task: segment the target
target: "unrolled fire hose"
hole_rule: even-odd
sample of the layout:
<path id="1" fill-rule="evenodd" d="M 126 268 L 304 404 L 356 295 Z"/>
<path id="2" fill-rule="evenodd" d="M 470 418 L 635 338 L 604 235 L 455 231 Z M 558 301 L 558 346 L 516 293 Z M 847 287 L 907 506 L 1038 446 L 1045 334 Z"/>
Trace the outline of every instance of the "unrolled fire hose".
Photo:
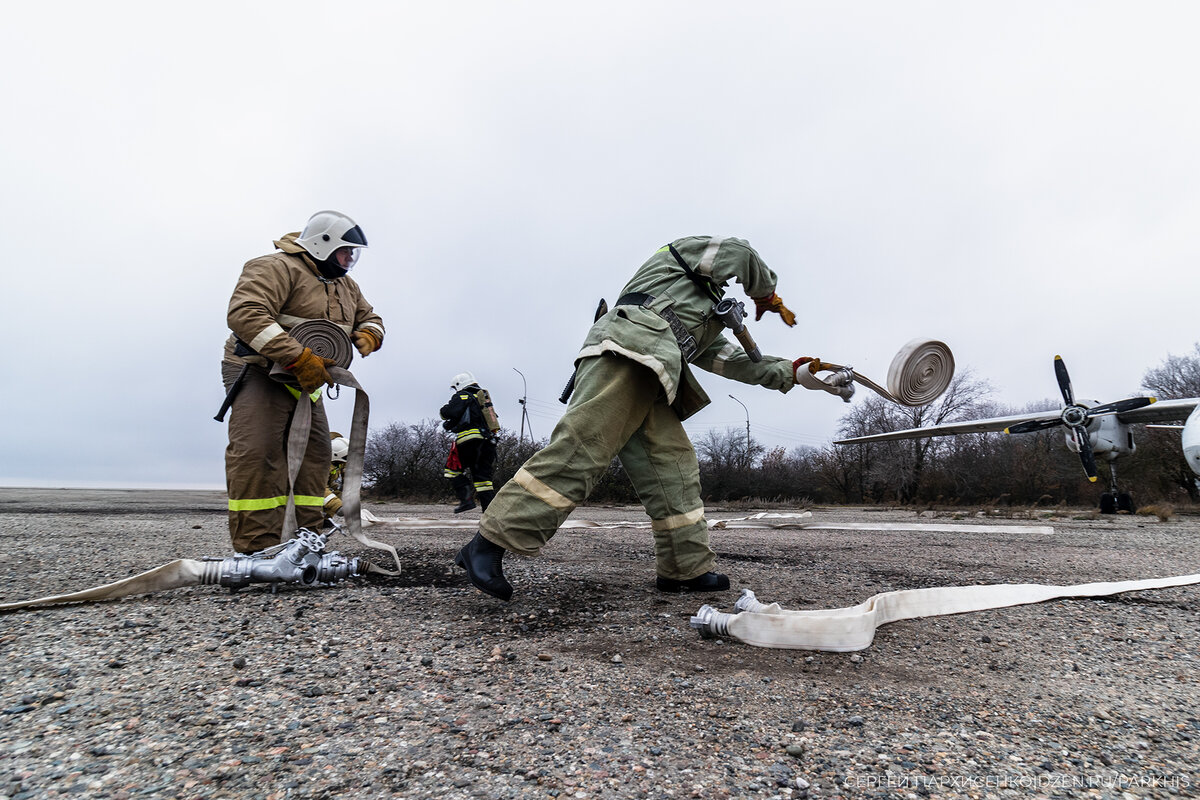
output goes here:
<path id="1" fill-rule="evenodd" d="M 948 387 L 954 375 L 954 358 L 948 346 L 941 342 L 933 340 L 913 339 L 896 354 L 889 368 L 886 389 L 849 367 L 814 359 L 805 366 L 796 370 L 796 380 L 805 388 L 826 391 L 840 396 L 848 403 L 853 392 L 853 383 L 861 383 L 889 401 L 902 405 L 915 407 L 926 405 L 937 399 Z M 821 371 L 829 375 L 818 376 Z"/>
<path id="2" fill-rule="evenodd" d="M 96 602 L 152 592 L 198 585 L 221 585 L 236 591 L 253 583 L 294 584 L 305 586 L 329 585 L 351 576 L 364 574 L 367 570 L 367 563 L 357 558 L 347 558 L 336 552 L 324 551 L 328 532 L 316 532 L 300 528 L 293 539 L 255 554 L 195 559 L 180 559 L 116 582 L 76 592 L 10 603 L 0 604 L 0 612 L 79 602 Z M 336 524 L 332 530 L 340 530 Z"/>
<path id="3" fill-rule="evenodd" d="M 877 628 L 888 623 L 917 618 L 950 615 L 1028 604 L 1069 597 L 1098 597 L 1128 592 L 1200 584 L 1200 574 L 1183 576 L 1062 586 L 1035 584 L 1009 584 L 937 587 L 876 594 L 857 606 L 822 610 L 788 610 L 775 603 L 767 605 L 759 602 L 752 591 L 745 589 L 735 605 L 735 614 L 724 613 L 704 604 L 689 623 L 704 638 L 728 636 L 758 647 L 844 652 L 861 650 L 870 646 Z"/>
<path id="4" fill-rule="evenodd" d="M 335 360 L 337 366 L 328 366 L 328 372 L 337 385 L 355 388 L 355 400 L 344 480 L 342 512 L 347 523 L 347 532 L 362 545 L 389 553 L 396 564 L 396 570 L 389 570 L 373 563 L 368 566 L 369 571 L 389 575 L 399 575 L 401 567 L 398 555 L 392 546 L 370 539 L 362 532 L 361 487 L 369 413 L 369 397 L 348 368 L 353 359 L 354 347 L 348 334 L 337 324 L 324 320 L 307 320 L 294 326 L 289 334 L 319 357 Z M 294 498 L 294 486 L 307 446 L 312 416 L 312 405 L 302 393 L 298 400 L 288 435 L 288 463 L 289 489 L 283 531 L 296 530 L 296 514 Z M 296 386 L 294 375 L 277 364 L 271 368 L 271 377 L 288 385 Z"/>

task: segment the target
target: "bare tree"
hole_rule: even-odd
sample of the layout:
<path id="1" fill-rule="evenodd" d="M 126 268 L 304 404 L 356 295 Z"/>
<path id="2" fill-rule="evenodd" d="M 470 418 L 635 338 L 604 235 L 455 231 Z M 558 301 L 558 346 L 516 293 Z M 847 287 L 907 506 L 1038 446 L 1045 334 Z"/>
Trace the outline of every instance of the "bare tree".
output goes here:
<path id="1" fill-rule="evenodd" d="M 438 498 L 447 490 L 442 472 L 454 436 L 443 429 L 440 421 L 428 419 L 416 424 L 394 423 L 367 438 L 364 465 L 364 482 L 376 496 Z"/>
<path id="2" fill-rule="evenodd" d="M 904 429 L 934 426 L 949 422 L 980 417 L 992 408 L 985 401 L 992 388 L 987 382 L 975 379 L 970 368 L 960 371 L 937 401 L 926 406 L 914 407 L 899 406 L 877 396 L 870 397 L 850 411 L 839 424 L 839 433 L 844 439 Z M 931 437 L 851 446 L 863 448 L 869 462 L 862 479 L 866 494 L 873 495 L 880 491 L 892 493 L 901 502 L 911 502 L 916 499 L 927 464 L 944 444 L 939 438 Z"/>
<path id="3" fill-rule="evenodd" d="M 1142 386 L 1161 399 L 1174 399 L 1200 396 L 1200 342 L 1193 345 L 1193 354 L 1184 356 L 1169 355 L 1160 366 L 1147 370 L 1142 381 Z"/>

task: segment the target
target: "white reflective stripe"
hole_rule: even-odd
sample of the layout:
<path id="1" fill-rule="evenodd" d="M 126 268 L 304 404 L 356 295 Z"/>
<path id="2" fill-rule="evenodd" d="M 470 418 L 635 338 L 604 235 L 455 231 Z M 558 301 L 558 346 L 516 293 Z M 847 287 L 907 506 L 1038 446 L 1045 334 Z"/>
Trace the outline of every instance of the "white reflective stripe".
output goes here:
<path id="1" fill-rule="evenodd" d="M 696 269 L 701 274 L 711 277 L 714 261 L 720 246 L 723 241 L 723 237 L 713 237 L 707 246 Z"/>
<path id="2" fill-rule="evenodd" d="M 703 521 L 706 509 L 702 506 L 695 510 L 688 512 L 671 516 L 664 519 L 656 519 L 651 521 L 651 529 L 655 531 L 668 531 L 677 529 Z"/>
<path id="3" fill-rule="evenodd" d="M 335 499 L 336 495 L 332 493 L 331 493 L 324 497 L 324 503 L 328 504 L 329 501 Z"/>
<path id="4" fill-rule="evenodd" d="M 283 327 L 277 323 L 272 323 L 249 342 L 249 346 L 254 350 L 259 351 L 269 342 L 275 338 L 286 333 Z"/>
<path id="5" fill-rule="evenodd" d="M 359 329 L 369 329 L 378 332 L 381 340 L 385 333 L 384 328 L 379 324 L 372 322 L 362 323 Z"/>
<path id="6" fill-rule="evenodd" d="M 714 356 L 712 365 L 710 370 L 713 374 L 720 375 L 724 375 L 724 363 L 735 353 L 740 349 L 731 342 L 727 342 L 725 346 Z"/>
<path id="7" fill-rule="evenodd" d="M 651 369 L 656 375 L 665 392 L 668 403 L 673 403 L 677 392 L 677 384 L 661 361 L 651 356 L 633 351 L 623 347 L 610 340 L 606 339 L 599 344 L 584 348 L 577 354 L 577 359 L 600 356 L 604 352 L 613 352 Z"/>
<path id="8" fill-rule="evenodd" d="M 289 330 L 299 324 L 305 322 L 310 321 L 310 318 L 284 314 L 279 314 L 276 321 Z M 352 326 L 340 323 L 334 323 L 348 334 L 352 333 Z"/>
<path id="9" fill-rule="evenodd" d="M 557 491 L 547 485 L 527 471 L 523 466 L 514 475 L 513 480 L 524 489 L 553 508 L 561 510 L 569 510 L 574 508 L 576 504 Z"/>

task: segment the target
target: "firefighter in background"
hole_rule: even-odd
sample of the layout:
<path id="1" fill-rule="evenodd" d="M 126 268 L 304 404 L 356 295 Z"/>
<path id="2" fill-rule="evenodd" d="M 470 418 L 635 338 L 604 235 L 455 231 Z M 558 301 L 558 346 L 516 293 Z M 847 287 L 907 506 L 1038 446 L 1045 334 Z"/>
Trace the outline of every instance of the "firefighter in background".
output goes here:
<path id="1" fill-rule="evenodd" d="M 455 442 L 443 474 L 449 478 L 459 502 L 453 513 L 460 513 L 477 507 L 471 491 L 485 512 L 495 494 L 492 480 L 497 451 L 494 439 L 499 429 L 498 418 L 494 411 L 488 392 L 480 387 L 471 373 L 465 372 L 454 376 L 450 385 L 454 393 L 440 411 L 444 428 L 455 433 Z M 457 467 L 451 467 L 455 460 L 459 461 Z M 470 471 L 470 480 L 465 474 Z"/>
<path id="2" fill-rule="evenodd" d="M 659 249 L 633 276 L 612 308 L 594 323 L 578 356 L 574 393 L 547 446 L 533 455 L 503 487 L 481 518 L 480 529 L 455 558 L 478 590 L 508 601 L 513 591 L 501 568 L 506 551 L 535 557 L 577 505 L 583 501 L 613 458 L 618 456 L 651 520 L 656 556 L 656 587 L 663 592 L 728 590 L 728 577 L 713 570 L 716 556 L 710 546 L 696 454 L 681 422 L 710 402 L 688 364 L 734 380 L 787 393 L 796 383 L 795 371 L 812 359 L 789 359 L 765 355 L 755 362 L 745 350 L 721 335 L 725 325 L 713 314 L 729 280 L 736 280 L 756 305 L 756 320 L 767 312 L 779 313 L 786 325 L 795 325 L 795 317 L 775 292 L 777 277 L 745 239 L 706 237 L 681 238 Z"/>
<path id="3" fill-rule="evenodd" d="M 344 472 L 349 449 L 349 441 L 339 433 L 331 431 L 331 462 L 324 500 L 323 508 L 325 520 L 330 520 L 341 511 L 343 503 L 341 499 L 344 479 Z"/>
<path id="4" fill-rule="evenodd" d="M 327 319 L 344 328 L 363 358 L 381 347 L 385 333 L 384 325 L 349 274 L 367 241 L 361 228 L 346 215 L 332 210 L 314 213 L 301 233 L 289 233 L 274 242 L 279 251 L 246 262 L 229 301 L 227 320 L 232 333 L 225 346 L 221 372 L 227 392 L 237 383 L 229 420 L 226 466 L 230 535 L 235 552 L 253 553 L 277 544 L 294 533 L 282 531 L 288 497 L 288 426 L 297 402 L 313 404 L 309 439 L 294 487 L 297 524 L 314 530 L 322 523 L 326 481 L 331 464 L 331 439 L 322 397 L 322 387 L 332 383 L 327 369 L 333 362 L 316 355 L 287 333 L 292 326 L 309 319 Z M 273 362 L 288 370 L 300 389 L 268 377 Z"/>

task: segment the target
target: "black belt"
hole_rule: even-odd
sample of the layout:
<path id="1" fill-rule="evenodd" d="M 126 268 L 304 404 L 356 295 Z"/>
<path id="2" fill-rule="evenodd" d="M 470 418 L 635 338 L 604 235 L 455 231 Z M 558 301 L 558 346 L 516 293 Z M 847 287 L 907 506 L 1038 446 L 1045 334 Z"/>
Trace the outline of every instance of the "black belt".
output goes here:
<path id="1" fill-rule="evenodd" d="M 690 362 L 697 352 L 698 344 L 695 338 L 669 306 L 658 310 L 650 309 L 651 304 L 655 300 L 655 296 L 640 292 L 632 292 L 624 295 L 617 300 L 615 305 L 632 305 L 639 306 L 652 310 L 668 323 L 675 337 L 685 362 Z"/>

